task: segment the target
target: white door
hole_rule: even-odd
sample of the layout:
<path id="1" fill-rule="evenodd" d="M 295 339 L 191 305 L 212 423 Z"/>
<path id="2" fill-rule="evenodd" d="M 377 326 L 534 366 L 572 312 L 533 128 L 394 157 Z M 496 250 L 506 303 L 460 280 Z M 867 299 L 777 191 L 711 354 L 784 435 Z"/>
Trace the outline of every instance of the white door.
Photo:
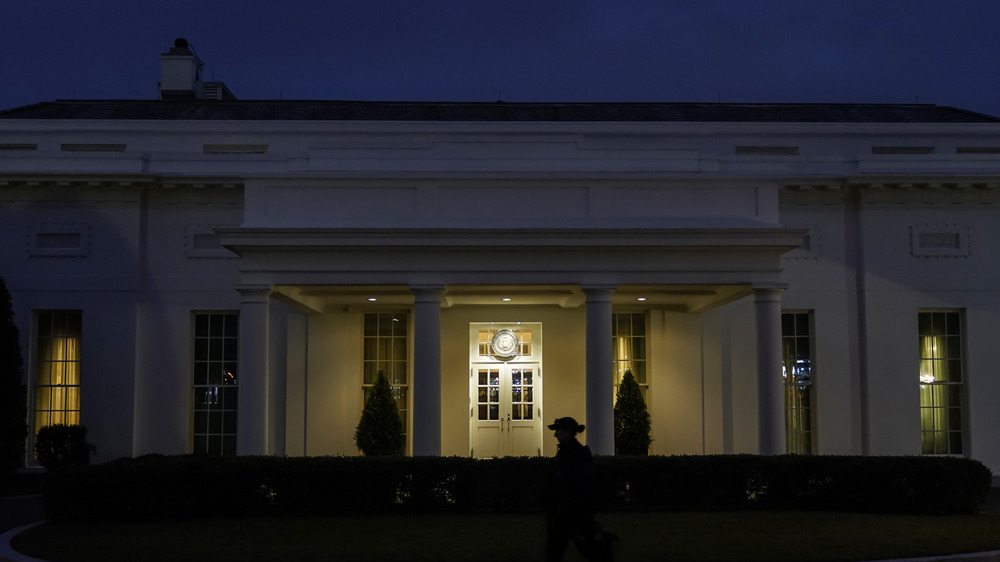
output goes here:
<path id="1" fill-rule="evenodd" d="M 509 456 L 536 456 L 540 454 L 541 416 L 539 394 L 541 383 L 540 365 L 536 363 L 524 364 L 506 364 L 475 365 L 472 370 L 472 380 L 470 386 L 472 390 L 472 456 L 479 458 Z"/>

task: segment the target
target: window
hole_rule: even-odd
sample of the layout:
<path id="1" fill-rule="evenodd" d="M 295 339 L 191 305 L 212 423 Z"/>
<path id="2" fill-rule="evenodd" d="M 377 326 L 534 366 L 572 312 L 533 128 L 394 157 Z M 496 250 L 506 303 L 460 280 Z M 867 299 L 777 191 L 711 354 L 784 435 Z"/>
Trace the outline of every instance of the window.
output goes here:
<path id="1" fill-rule="evenodd" d="M 36 313 L 37 328 L 36 333 L 36 356 L 34 384 L 34 434 L 43 427 L 57 424 L 72 425 L 80 424 L 80 393 L 82 311 L 46 311 Z"/>
<path id="2" fill-rule="evenodd" d="M 368 313 L 364 315 L 363 399 L 366 403 L 379 371 L 383 372 L 388 380 L 402 421 L 404 435 L 408 434 L 407 420 L 408 404 L 408 316 L 404 313 Z"/>
<path id="3" fill-rule="evenodd" d="M 643 311 L 634 313 L 612 313 L 612 320 L 613 358 L 615 398 L 617 395 L 617 389 L 626 371 L 631 371 L 643 392 L 644 401 L 649 404 L 647 371 L 646 366 L 646 315 Z"/>
<path id="4" fill-rule="evenodd" d="M 784 396 L 786 443 L 787 452 L 793 454 L 812 454 L 812 430 L 811 415 L 812 389 L 814 370 L 811 347 L 811 314 L 807 312 L 783 312 L 782 317 L 782 375 L 784 387 Z"/>
<path id="5" fill-rule="evenodd" d="M 498 329 L 494 328 L 479 330 L 478 335 L 478 353 L 479 357 L 489 357 L 493 358 L 497 357 L 493 344 L 495 335 L 502 331 L 507 331 L 513 333 L 517 341 L 516 349 L 512 350 L 511 354 L 503 356 L 508 358 L 512 356 L 519 357 L 531 357 L 533 353 L 533 332 L 529 329 L 523 329 L 519 327 L 511 329 Z"/>
<path id="6" fill-rule="evenodd" d="M 918 320 L 920 364 L 919 369 L 921 436 L 921 454 L 963 454 L 963 381 L 961 312 L 939 312 L 919 312 Z"/>
<path id="7" fill-rule="evenodd" d="M 195 313 L 194 318 L 194 340 L 193 379 L 194 401 L 193 452 L 198 454 L 233 455 L 236 451 L 238 384 L 238 337 L 239 315 L 234 312 L 215 312 L 211 313 Z"/>

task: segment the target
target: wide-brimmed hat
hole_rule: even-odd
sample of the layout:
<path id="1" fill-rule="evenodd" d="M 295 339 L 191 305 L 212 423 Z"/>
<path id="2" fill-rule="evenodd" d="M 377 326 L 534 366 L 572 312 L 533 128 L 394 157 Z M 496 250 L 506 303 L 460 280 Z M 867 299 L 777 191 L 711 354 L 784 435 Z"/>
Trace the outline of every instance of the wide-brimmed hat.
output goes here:
<path id="1" fill-rule="evenodd" d="M 561 418 L 556 418 L 553 424 L 547 426 L 551 430 L 568 429 L 572 430 L 576 433 L 584 432 L 585 426 L 577 423 L 575 419 L 571 417 L 563 417 Z"/>

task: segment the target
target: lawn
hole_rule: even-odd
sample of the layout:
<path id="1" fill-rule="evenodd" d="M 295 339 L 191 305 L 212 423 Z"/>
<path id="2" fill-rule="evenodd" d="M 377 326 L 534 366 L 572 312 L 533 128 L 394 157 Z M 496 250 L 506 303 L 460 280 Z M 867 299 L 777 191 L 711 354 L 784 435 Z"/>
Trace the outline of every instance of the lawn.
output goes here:
<path id="1" fill-rule="evenodd" d="M 176 561 L 207 560 L 225 562 L 362 560 L 367 561 L 410 561 L 473 560 L 477 562 L 541 560 L 545 539 L 545 516 L 539 512 L 520 513 L 449 513 L 324 517 L 261 517 L 197 519 L 179 522 L 107 524 L 74 522 L 39 526 L 14 538 L 13 547 L 24 553 L 55 562 Z M 605 529 L 621 537 L 615 548 L 616 560 L 744 560 L 779 561 L 872 560 L 1000 550 L 1000 516 L 989 514 L 973 516 L 899 516 L 819 512 L 745 511 L 741 512 L 609 512 L 597 517 Z M 566 561 L 580 560 L 571 545 Z"/>

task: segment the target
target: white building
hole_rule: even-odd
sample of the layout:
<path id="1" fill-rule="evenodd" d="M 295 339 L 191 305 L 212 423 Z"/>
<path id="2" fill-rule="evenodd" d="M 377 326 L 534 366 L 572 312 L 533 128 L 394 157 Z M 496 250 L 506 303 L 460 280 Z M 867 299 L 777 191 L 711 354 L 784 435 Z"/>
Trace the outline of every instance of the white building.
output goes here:
<path id="1" fill-rule="evenodd" d="M 84 423 L 102 461 L 125 456 L 198 452 L 304 455 L 358 455 L 353 438 L 367 388 L 381 369 L 395 385 L 406 424 L 408 455 L 552 455 L 555 443 L 543 425 L 568 414 L 587 424 L 586 439 L 596 453 L 613 454 L 612 407 L 616 383 L 627 368 L 643 383 L 653 424 L 651 453 L 953 454 L 976 458 L 1000 470 L 1000 443 L 991 433 L 1000 422 L 1000 347 L 995 341 L 1000 301 L 1000 118 L 934 105 L 599 103 L 423 103 L 312 101 L 236 101 L 223 85 L 200 82 L 201 61 L 181 42 L 162 56 L 161 100 L 51 101 L 0 112 L 0 270 L 11 291 L 25 352 L 32 430 L 50 423 Z"/>

